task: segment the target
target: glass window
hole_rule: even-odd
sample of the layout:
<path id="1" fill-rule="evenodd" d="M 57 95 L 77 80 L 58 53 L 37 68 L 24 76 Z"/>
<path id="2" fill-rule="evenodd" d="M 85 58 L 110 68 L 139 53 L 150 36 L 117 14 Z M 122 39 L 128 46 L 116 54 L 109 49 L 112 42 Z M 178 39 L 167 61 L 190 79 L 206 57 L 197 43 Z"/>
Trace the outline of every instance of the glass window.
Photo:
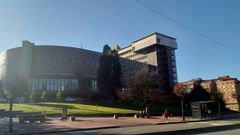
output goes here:
<path id="1" fill-rule="evenodd" d="M 54 91 L 57 91 L 58 89 L 58 79 L 54 79 Z"/>
<path id="2" fill-rule="evenodd" d="M 175 56 L 171 56 L 171 60 L 174 61 L 175 61 Z"/>
<path id="3" fill-rule="evenodd" d="M 157 38 L 157 43 L 160 44 L 160 38 Z"/>
<path id="4" fill-rule="evenodd" d="M 39 79 L 35 79 L 35 88 L 37 92 L 40 88 L 39 87 Z"/>
<path id="5" fill-rule="evenodd" d="M 177 74 L 175 73 L 172 74 L 173 78 L 177 78 Z"/>
<path id="6" fill-rule="evenodd" d="M 34 88 L 35 86 L 34 90 L 37 91 L 38 89 L 38 80 L 36 79 L 34 79 Z"/>
<path id="7" fill-rule="evenodd" d="M 33 78 L 31 81 L 31 86 L 32 88 L 30 89 L 34 91 L 35 89 L 35 83 Z"/>
<path id="8" fill-rule="evenodd" d="M 79 88 L 81 84 L 79 80 L 78 79 L 74 80 L 76 81 L 76 89 L 80 89 Z"/>
<path id="9" fill-rule="evenodd" d="M 39 90 L 41 91 L 43 88 L 43 79 L 38 79 L 39 81 Z"/>
<path id="10" fill-rule="evenodd" d="M 177 83 L 177 80 L 175 79 L 172 81 L 175 83 Z"/>
<path id="11" fill-rule="evenodd" d="M 97 81 L 95 80 L 91 80 L 92 89 L 93 91 L 97 91 Z"/>
<path id="12" fill-rule="evenodd" d="M 171 55 L 174 56 L 175 55 L 175 51 L 173 50 L 171 50 Z"/>
<path id="13" fill-rule="evenodd" d="M 76 90 L 76 88 L 75 79 L 71 79 L 72 90 Z"/>
<path id="14" fill-rule="evenodd" d="M 47 91 L 50 91 L 50 79 L 46 79 L 47 89 Z"/>
<path id="15" fill-rule="evenodd" d="M 172 68 L 172 70 L 175 74 L 176 72 L 176 68 L 174 68 L 176 67 Z"/>
<path id="16" fill-rule="evenodd" d="M 68 82 L 69 90 L 73 90 L 73 86 L 72 88 L 73 84 L 72 86 L 73 82 L 72 84 L 72 79 L 68 79 Z"/>
<path id="17" fill-rule="evenodd" d="M 57 86 L 57 91 L 60 90 L 61 90 L 61 79 L 57 79 L 57 83 L 58 81 Z"/>
<path id="18" fill-rule="evenodd" d="M 43 89 L 46 90 L 47 90 L 47 79 L 43 79 Z"/>
<path id="19" fill-rule="evenodd" d="M 32 88 L 31 80 L 28 80 L 28 89 L 31 90 Z"/>
<path id="20" fill-rule="evenodd" d="M 61 90 L 64 90 L 64 79 L 61 79 Z"/>
<path id="21" fill-rule="evenodd" d="M 68 79 L 64 79 L 64 90 L 68 90 Z"/>

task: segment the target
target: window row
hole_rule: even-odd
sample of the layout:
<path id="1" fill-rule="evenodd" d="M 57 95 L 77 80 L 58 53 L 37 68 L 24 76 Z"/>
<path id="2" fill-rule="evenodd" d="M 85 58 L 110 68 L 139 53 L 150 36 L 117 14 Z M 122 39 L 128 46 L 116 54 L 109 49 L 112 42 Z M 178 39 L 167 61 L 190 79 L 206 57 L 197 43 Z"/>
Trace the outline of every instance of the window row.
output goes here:
<path id="1" fill-rule="evenodd" d="M 133 50 L 128 50 L 124 52 L 118 55 L 122 56 L 131 52 Z"/>
<path id="2" fill-rule="evenodd" d="M 78 90 L 79 88 L 79 83 L 78 79 L 68 78 L 64 78 L 66 79 L 33 79 L 29 80 L 29 89 L 35 91 L 40 91 L 44 90 L 49 91 L 68 90 L 68 91 L 71 90 Z"/>
<path id="3" fill-rule="evenodd" d="M 42 59 L 43 62 L 52 62 L 56 61 L 67 62 L 74 63 L 85 64 L 94 66 L 98 66 L 98 63 L 94 62 L 86 61 L 78 60 L 64 59 L 60 60 L 52 59 Z"/>
<path id="4" fill-rule="evenodd" d="M 144 60 L 142 59 L 147 59 L 147 56 L 144 56 L 134 59 L 135 61 Z"/>
<path id="5" fill-rule="evenodd" d="M 134 53 L 125 57 L 124 58 L 130 59 L 130 58 L 140 55 L 138 54 Z"/>

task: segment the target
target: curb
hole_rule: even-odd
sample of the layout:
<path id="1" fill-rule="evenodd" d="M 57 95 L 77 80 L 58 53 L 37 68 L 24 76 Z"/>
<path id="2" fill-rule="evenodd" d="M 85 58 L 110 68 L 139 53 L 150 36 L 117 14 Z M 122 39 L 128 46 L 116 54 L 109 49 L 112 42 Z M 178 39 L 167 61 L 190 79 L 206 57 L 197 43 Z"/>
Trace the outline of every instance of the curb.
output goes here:
<path id="1" fill-rule="evenodd" d="M 92 128 L 88 128 L 80 129 L 82 128 L 77 129 L 73 129 L 58 131 L 53 131 L 39 132 L 35 133 L 37 132 L 32 132 L 18 133 L 6 133 L 6 135 L 36 135 L 40 134 L 38 135 L 42 134 L 46 134 L 61 133 L 68 132 L 81 131 L 96 130 L 104 129 L 115 128 L 119 128 L 123 126 L 110 126 L 108 127 L 102 127 Z"/>

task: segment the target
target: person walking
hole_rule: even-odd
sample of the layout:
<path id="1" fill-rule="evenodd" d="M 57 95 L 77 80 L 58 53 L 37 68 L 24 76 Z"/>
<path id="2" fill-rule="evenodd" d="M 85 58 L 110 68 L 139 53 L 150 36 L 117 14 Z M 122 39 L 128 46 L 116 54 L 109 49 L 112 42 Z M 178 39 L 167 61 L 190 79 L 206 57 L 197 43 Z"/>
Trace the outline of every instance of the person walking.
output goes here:
<path id="1" fill-rule="evenodd" d="M 168 122 L 169 112 L 167 108 L 164 110 L 164 118 L 165 122 Z"/>

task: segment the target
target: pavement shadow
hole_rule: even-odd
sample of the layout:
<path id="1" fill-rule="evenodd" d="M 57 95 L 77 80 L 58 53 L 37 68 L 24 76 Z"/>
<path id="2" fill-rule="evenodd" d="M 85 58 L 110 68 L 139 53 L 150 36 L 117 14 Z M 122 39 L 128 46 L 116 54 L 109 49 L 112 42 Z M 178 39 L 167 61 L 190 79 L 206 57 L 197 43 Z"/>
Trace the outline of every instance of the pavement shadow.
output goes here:
<path id="1" fill-rule="evenodd" d="M 227 125 L 223 126 L 209 127 L 202 128 L 188 129 L 181 130 L 171 131 L 166 131 L 155 133 L 148 133 L 148 135 L 156 135 L 160 134 L 161 135 L 189 135 L 196 134 L 205 133 L 209 133 L 221 131 L 225 131 L 237 129 L 240 129 L 240 124 L 235 124 L 237 125 Z"/>

